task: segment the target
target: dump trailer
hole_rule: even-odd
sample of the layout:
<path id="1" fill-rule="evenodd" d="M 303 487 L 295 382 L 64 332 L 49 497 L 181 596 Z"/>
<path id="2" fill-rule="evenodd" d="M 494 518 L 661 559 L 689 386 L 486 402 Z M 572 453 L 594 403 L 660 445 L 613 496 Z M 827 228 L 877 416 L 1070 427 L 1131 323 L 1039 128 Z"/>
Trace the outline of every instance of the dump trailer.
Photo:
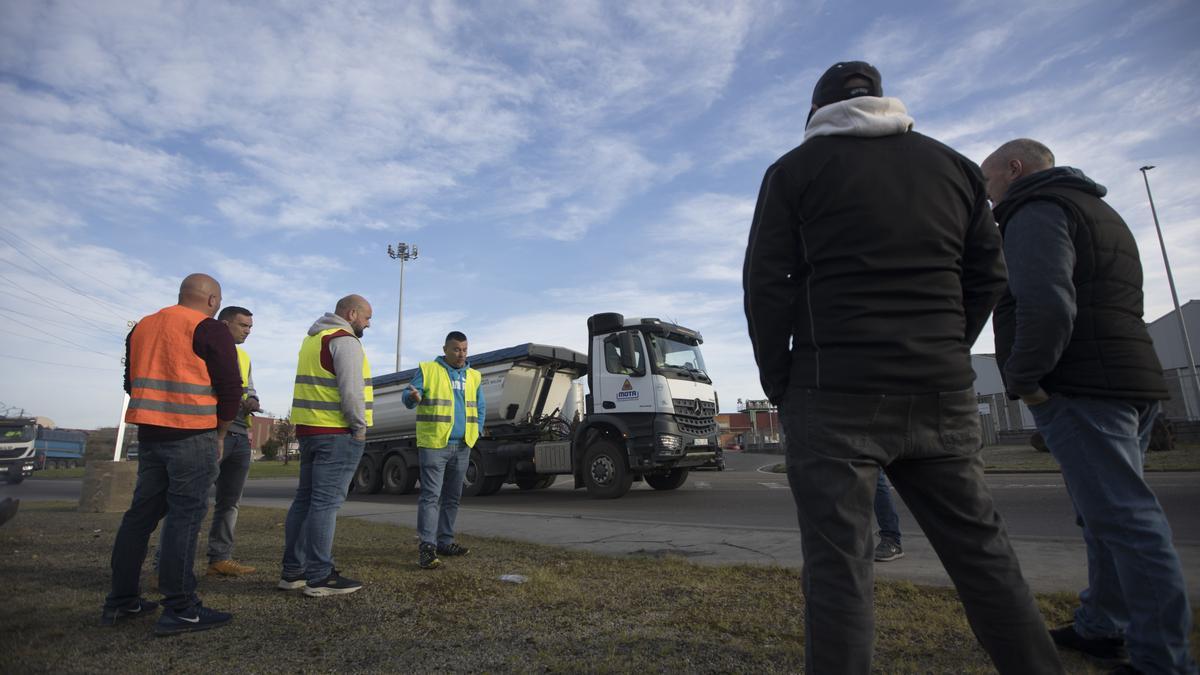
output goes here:
<path id="1" fill-rule="evenodd" d="M 701 336 L 697 332 L 655 319 L 626 319 L 617 313 L 597 314 L 589 319 L 589 350 L 587 355 L 562 347 L 531 343 L 471 356 L 470 365 L 481 373 L 486 409 L 483 432 L 471 453 L 463 490 L 465 496 L 486 496 L 511 483 L 524 490 L 547 489 L 563 474 L 594 498 L 616 498 L 626 494 L 634 480 L 643 480 L 657 490 L 671 490 L 683 485 L 691 468 L 708 464 L 723 469 L 716 419 L 717 399 L 700 354 Z M 353 483 L 356 492 L 404 494 L 412 491 L 420 475 L 416 442 L 416 410 L 404 407 L 401 396 L 418 372 L 417 368 L 374 377 L 374 425 L 367 431 L 367 444 Z M 589 391 L 582 411 L 565 410 L 577 379 L 587 376 Z"/>
<path id="2" fill-rule="evenodd" d="M 0 476 L 9 483 L 20 483 L 35 470 L 46 468 L 69 468 L 83 465 L 87 434 L 81 431 L 55 429 L 53 423 L 45 418 L 0 418 Z"/>

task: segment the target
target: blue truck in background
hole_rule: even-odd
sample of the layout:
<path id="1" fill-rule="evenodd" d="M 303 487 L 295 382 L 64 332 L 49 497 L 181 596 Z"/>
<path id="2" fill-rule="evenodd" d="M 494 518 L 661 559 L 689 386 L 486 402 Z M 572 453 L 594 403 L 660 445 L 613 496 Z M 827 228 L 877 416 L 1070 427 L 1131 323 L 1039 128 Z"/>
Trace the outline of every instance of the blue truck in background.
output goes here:
<path id="1" fill-rule="evenodd" d="M 82 431 L 56 429 L 51 421 L 45 418 L 0 418 L 0 479 L 11 484 L 19 484 L 34 471 L 46 468 L 67 468 L 83 466 L 87 435 Z"/>

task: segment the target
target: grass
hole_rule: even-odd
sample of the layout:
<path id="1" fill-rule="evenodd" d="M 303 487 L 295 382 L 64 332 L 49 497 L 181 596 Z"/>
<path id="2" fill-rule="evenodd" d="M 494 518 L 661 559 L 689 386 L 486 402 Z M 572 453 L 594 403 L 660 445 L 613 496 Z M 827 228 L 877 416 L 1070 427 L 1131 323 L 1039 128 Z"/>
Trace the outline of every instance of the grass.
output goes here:
<path id="1" fill-rule="evenodd" d="M 62 503 L 29 503 L 0 532 L 0 574 L 5 580 L 5 601 L 0 604 L 0 625 L 5 626 L 5 670 L 12 672 L 212 672 L 214 658 L 241 671 L 301 671 L 742 672 L 796 672 L 803 669 L 803 601 L 798 570 L 755 566 L 698 566 L 679 558 L 608 557 L 504 540 L 460 537 L 473 551 L 469 557 L 444 561 L 441 570 L 418 570 L 413 529 L 346 518 L 339 522 L 335 550 L 339 566 L 366 583 L 364 590 L 350 596 L 316 599 L 274 590 L 283 537 L 281 509 L 242 508 L 236 557 L 260 571 L 242 579 L 199 579 L 205 605 L 236 613 L 235 624 L 218 632 L 154 639 L 149 618 L 129 620 L 112 629 L 98 626 L 99 608 L 108 587 L 108 560 L 120 514 L 83 514 Z M 893 672 L 990 672 L 992 668 L 971 634 L 953 590 L 881 582 L 876 585 L 877 664 Z M 1068 620 L 1074 599 L 1065 593 L 1039 596 L 1039 605 L 1051 625 Z M 1063 661 L 1070 672 L 1102 672 L 1069 653 Z M 510 572 L 528 576 L 527 584 L 502 583 L 497 578 Z"/>
<path id="2" fill-rule="evenodd" d="M 286 464 L 280 461 L 256 461 L 251 463 L 248 479 L 285 478 L 298 477 L 300 464 L 297 458 Z M 68 469 L 50 469 L 35 471 L 30 479 L 81 479 L 84 474 L 84 467 Z"/>

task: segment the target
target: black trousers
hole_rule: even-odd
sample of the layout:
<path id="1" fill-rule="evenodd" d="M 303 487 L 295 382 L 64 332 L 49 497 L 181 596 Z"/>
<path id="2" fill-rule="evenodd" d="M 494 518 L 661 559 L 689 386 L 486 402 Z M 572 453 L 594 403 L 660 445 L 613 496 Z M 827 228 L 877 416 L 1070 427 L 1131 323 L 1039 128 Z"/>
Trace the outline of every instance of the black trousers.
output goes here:
<path id="1" fill-rule="evenodd" d="M 882 468 L 928 538 L 955 585 L 975 635 L 1001 673 L 1062 673 L 1056 649 L 1039 613 L 984 480 L 978 412 L 974 390 L 918 395 L 864 395 L 793 389 L 780 409 L 787 438 L 787 468 L 802 535 L 806 638 L 806 673 L 868 673 L 871 669 L 874 640 L 873 586 L 874 571 L 871 517 L 878 473 Z M 912 631 L 920 631 L 920 617 L 913 617 Z"/>

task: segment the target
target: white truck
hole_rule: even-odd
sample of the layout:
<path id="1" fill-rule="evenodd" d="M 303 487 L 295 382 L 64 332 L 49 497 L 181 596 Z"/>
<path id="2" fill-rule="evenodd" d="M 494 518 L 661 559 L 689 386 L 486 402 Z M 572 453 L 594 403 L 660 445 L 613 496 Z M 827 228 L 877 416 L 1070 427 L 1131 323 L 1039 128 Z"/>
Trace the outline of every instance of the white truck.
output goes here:
<path id="1" fill-rule="evenodd" d="M 691 468 L 703 466 L 724 469 L 716 419 L 719 405 L 700 352 L 701 335 L 693 330 L 652 318 L 627 319 L 617 313 L 602 313 L 588 318 L 589 344 L 587 357 L 571 349 L 531 343 L 471 356 L 470 365 L 481 372 L 487 410 L 483 434 L 472 450 L 463 492 L 467 496 L 491 495 L 510 482 L 525 490 L 549 488 L 560 475 L 572 475 L 575 488 L 585 487 L 592 498 L 620 498 L 639 479 L 658 490 L 672 490 L 684 484 Z M 404 494 L 413 490 L 419 476 L 415 412 L 405 407 L 400 398 L 418 369 L 374 377 L 374 425 L 367 432 L 367 445 L 352 484 L 356 492 Z M 563 411 L 575 380 L 586 375 L 589 391 L 582 411 Z"/>

